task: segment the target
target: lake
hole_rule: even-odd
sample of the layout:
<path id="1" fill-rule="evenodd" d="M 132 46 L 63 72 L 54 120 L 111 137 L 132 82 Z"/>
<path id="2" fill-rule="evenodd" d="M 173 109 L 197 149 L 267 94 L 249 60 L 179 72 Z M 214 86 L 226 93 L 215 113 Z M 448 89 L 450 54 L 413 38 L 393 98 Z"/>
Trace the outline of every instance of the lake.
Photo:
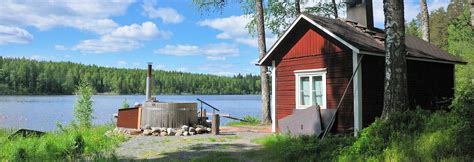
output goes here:
<path id="1" fill-rule="evenodd" d="M 64 96 L 0 96 L 0 128 L 24 128 L 45 131 L 51 131 L 56 129 L 56 121 L 65 125 L 73 121 L 73 109 L 76 98 L 74 95 L 66 95 Z M 260 116 L 260 102 L 261 100 L 259 95 L 165 95 L 156 97 L 159 101 L 170 102 L 197 102 L 195 98 L 199 98 L 221 110 L 222 113 L 229 114 L 236 117 L 242 117 L 246 115 Z M 101 124 L 113 122 L 113 115 L 122 104 L 125 99 L 132 105 L 136 102 L 143 103 L 145 95 L 98 95 L 93 97 L 94 117 L 94 124 Z M 227 123 L 230 120 L 222 117 L 221 124 Z M 212 112 L 210 108 L 203 106 L 208 112 Z"/>

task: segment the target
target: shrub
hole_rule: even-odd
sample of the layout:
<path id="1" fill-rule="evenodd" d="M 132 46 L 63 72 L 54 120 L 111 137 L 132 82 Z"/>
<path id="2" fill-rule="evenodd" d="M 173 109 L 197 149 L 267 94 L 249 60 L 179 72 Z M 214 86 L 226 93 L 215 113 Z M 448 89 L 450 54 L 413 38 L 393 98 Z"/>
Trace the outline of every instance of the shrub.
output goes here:
<path id="1" fill-rule="evenodd" d="M 126 140 L 126 137 L 122 135 L 104 136 L 105 132 L 114 128 L 112 124 L 102 125 L 89 128 L 83 128 L 75 126 L 67 126 L 63 127 L 64 131 L 59 130 L 54 132 L 49 132 L 40 137 L 18 137 L 9 141 L 6 136 L 0 136 L 0 160 L 6 160 L 15 161 L 24 159 L 47 160 L 57 160 L 72 159 L 92 157 L 113 157 L 113 149 L 120 143 Z"/>
<path id="2" fill-rule="evenodd" d="M 126 99 L 124 100 L 123 100 L 121 108 L 130 108 L 130 105 Z"/>
<path id="3" fill-rule="evenodd" d="M 93 111 L 92 104 L 93 106 L 92 96 L 94 91 L 92 87 L 90 86 L 85 82 L 81 82 L 79 86 L 77 87 L 76 94 L 78 94 L 78 98 L 76 101 L 74 108 L 74 114 L 75 120 L 79 122 L 80 126 L 84 127 L 89 128 L 92 126 L 92 121 L 93 117 L 92 115 Z"/>
<path id="4" fill-rule="evenodd" d="M 243 120 L 245 121 L 231 121 L 226 124 L 228 126 L 253 126 L 260 125 L 260 120 L 257 116 L 253 116 L 247 115 L 243 117 Z"/>
<path id="5" fill-rule="evenodd" d="M 354 139 L 353 137 L 340 135 L 334 136 L 327 136 L 324 140 L 320 140 L 317 136 L 302 136 L 280 135 L 274 135 L 272 136 L 256 139 L 255 142 L 264 145 L 264 154 L 265 158 L 269 160 L 284 161 L 318 161 L 335 159 L 340 153 L 344 148 L 349 146 L 353 143 Z"/>

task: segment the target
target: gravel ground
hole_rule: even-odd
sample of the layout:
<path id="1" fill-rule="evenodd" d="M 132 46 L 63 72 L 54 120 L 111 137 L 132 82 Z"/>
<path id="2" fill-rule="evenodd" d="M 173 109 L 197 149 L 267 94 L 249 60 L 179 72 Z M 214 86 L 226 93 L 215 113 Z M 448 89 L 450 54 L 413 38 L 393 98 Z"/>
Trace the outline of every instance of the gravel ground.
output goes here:
<path id="1" fill-rule="evenodd" d="M 252 161 L 252 154 L 258 151 L 262 146 L 252 142 L 255 138 L 264 137 L 270 135 L 266 129 L 251 127 L 222 127 L 220 135 L 215 136 L 208 134 L 203 134 L 191 136 L 183 136 L 179 137 L 175 136 L 158 137 L 154 136 L 136 136 L 121 144 L 115 151 L 116 154 L 119 159 L 145 159 L 168 160 L 185 160 L 187 161 L 206 156 L 223 156 L 240 161 Z"/>

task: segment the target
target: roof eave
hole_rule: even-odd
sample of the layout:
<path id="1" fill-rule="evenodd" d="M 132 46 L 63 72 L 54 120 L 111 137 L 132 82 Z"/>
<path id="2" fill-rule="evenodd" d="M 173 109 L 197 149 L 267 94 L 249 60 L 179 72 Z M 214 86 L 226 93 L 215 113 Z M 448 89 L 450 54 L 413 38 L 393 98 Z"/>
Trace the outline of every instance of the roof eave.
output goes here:
<path id="1" fill-rule="evenodd" d="M 269 63 L 272 63 L 267 59 L 269 59 L 275 49 L 287 35 L 301 19 L 304 19 L 324 32 L 352 50 L 353 51 L 357 53 L 359 53 L 360 50 L 351 44 L 336 35 L 319 24 L 314 21 L 303 13 L 302 12 L 295 20 L 292 24 L 285 32 L 272 46 L 265 56 L 266 57 L 261 58 L 257 64 L 259 66 L 270 66 Z"/>

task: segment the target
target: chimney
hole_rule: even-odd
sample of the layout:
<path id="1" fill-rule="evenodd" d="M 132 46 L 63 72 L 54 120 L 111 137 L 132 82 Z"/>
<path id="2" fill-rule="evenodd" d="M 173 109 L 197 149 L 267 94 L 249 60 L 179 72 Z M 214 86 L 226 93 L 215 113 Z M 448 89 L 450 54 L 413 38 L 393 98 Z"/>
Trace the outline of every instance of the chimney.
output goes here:
<path id="1" fill-rule="evenodd" d="M 346 6 L 347 6 L 347 10 L 346 15 L 347 13 L 347 19 L 354 21 L 360 24 L 365 26 L 369 29 L 373 29 L 374 27 L 373 17 L 372 0 L 345 0 Z"/>
<path id="2" fill-rule="evenodd" d="M 152 99 L 152 95 L 151 97 L 152 93 L 152 62 L 148 62 L 147 76 L 146 81 L 146 100 L 144 101 L 151 101 Z"/>

